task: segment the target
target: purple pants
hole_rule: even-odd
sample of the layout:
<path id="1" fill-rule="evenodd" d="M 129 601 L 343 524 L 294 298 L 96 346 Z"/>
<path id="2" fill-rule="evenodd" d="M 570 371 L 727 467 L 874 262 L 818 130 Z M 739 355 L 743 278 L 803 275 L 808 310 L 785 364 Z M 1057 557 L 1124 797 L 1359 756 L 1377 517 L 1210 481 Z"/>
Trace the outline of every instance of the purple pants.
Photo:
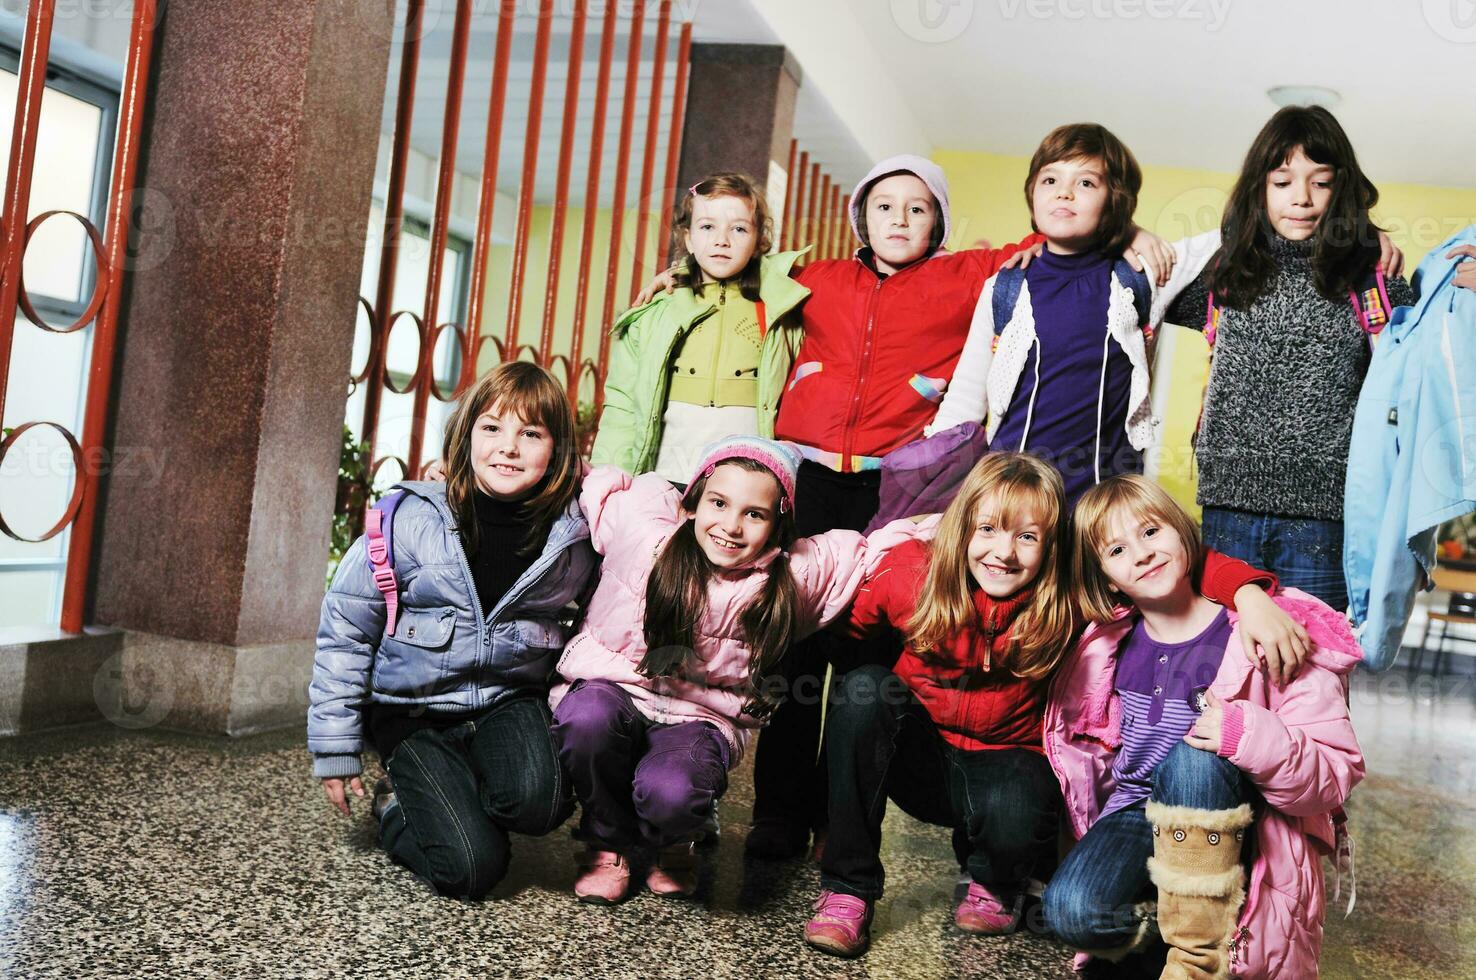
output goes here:
<path id="1" fill-rule="evenodd" d="M 586 840 L 605 850 L 621 851 L 638 843 L 660 847 L 694 838 L 726 788 L 730 748 L 717 727 L 705 721 L 666 725 L 651 722 L 640 713 L 631 696 L 614 682 L 594 680 L 577 684 L 556 707 L 552 728 L 562 761 L 582 806 L 581 829 Z"/>

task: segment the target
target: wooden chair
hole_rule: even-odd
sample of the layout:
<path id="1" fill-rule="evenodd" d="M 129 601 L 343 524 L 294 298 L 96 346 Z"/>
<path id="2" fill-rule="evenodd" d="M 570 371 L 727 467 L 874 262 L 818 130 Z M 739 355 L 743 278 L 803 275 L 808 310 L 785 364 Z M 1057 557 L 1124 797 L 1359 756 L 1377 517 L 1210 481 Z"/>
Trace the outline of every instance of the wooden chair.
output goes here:
<path id="1" fill-rule="evenodd" d="M 1456 569 L 1438 563 L 1432 576 L 1436 589 L 1449 591 L 1450 597 L 1446 612 L 1430 612 L 1420 646 L 1411 658 L 1407 668 L 1410 673 L 1416 673 L 1427 649 L 1431 628 L 1438 621 L 1441 626 L 1431 670 L 1437 676 L 1443 675 L 1448 664 L 1449 653 L 1445 646 L 1450 624 L 1476 625 L 1476 571 Z"/>

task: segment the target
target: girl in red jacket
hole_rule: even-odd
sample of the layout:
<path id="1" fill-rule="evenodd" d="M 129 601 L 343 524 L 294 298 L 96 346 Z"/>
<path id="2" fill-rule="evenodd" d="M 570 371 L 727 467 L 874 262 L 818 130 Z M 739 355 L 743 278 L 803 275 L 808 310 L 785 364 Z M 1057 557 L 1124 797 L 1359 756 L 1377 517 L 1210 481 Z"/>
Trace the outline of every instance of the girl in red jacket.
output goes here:
<path id="1" fill-rule="evenodd" d="M 990 453 L 974 467 L 946 513 L 919 526 L 919 536 L 935 541 L 914 540 L 892 549 L 861 587 L 850 618 L 856 631 L 891 625 L 904 633 L 907 646 L 892 670 L 871 664 L 848 672 L 838 685 L 827 722 L 830 830 L 821 861 L 822 891 L 804 934 L 807 942 L 826 952 L 851 957 L 866 951 L 874 902 L 882 895 L 881 829 L 888 796 L 918 819 L 954 828 L 955 851 L 971 882 L 954 918 L 960 931 L 1001 935 L 1017 929 L 1028 879 L 1044 876 L 1052 856 L 1061 804 L 1060 790 L 1043 750 L 1042 725 L 1049 679 L 1075 636 L 1077 620 L 1064 567 L 1066 509 L 1062 476 L 1044 461 L 1024 453 Z M 1286 637 L 1292 625 L 1255 584 L 1274 584 L 1244 563 L 1206 555 L 1204 592 L 1226 603 L 1238 598 L 1257 638 Z"/>

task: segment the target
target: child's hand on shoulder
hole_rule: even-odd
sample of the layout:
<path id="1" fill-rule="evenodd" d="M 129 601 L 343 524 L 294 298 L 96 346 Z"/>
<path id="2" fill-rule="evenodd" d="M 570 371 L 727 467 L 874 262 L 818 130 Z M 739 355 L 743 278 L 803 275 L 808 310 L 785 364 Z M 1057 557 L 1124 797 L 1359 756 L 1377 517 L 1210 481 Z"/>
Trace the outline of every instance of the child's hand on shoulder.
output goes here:
<path id="1" fill-rule="evenodd" d="M 1404 262 L 1403 252 L 1396 246 L 1385 232 L 1380 231 L 1378 235 L 1380 246 L 1380 255 L 1378 267 L 1387 277 L 1399 276 L 1402 271 Z"/>
<path id="2" fill-rule="evenodd" d="M 1476 291 L 1476 261 L 1463 261 L 1457 265 L 1457 273 L 1453 281 L 1457 286 Z M 1467 245 L 1458 247 L 1447 253 L 1446 258 L 1456 258 L 1463 255 L 1467 260 L 1476 260 L 1476 246 Z"/>
<path id="3" fill-rule="evenodd" d="M 446 482 L 446 475 L 444 461 L 438 458 L 425 465 L 421 474 L 421 479 L 434 482 Z"/>
<path id="4" fill-rule="evenodd" d="M 345 816 L 351 816 L 347 792 L 351 792 L 356 796 L 363 798 L 367 795 L 359 774 L 349 778 L 339 777 L 323 777 L 321 781 L 324 792 L 330 804 L 341 812 Z"/>
<path id="5" fill-rule="evenodd" d="M 1310 653 L 1310 640 L 1305 628 L 1277 605 L 1258 585 L 1245 585 L 1234 596 L 1239 618 L 1240 638 L 1245 655 L 1252 664 L 1267 672 L 1275 686 L 1282 687 L 1292 680 Z"/>
<path id="6" fill-rule="evenodd" d="M 1145 273 L 1161 287 L 1168 282 L 1176 261 L 1176 257 L 1172 247 L 1166 240 L 1135 225 L 1136 235 L 1123 256 L 1135 270 Z"/>
<path id="7" fill-rule="evenodd" d="M 654 277 L 642 290 L 637 296 L 632 307 L 640 307 L 652 302 L 659 293 L 671 294 L 674 290 L 676 285 L 676 274 L 681 268 L 681 263 L 675 263 Z"/>
<path id="8" fill-rule="evenodd" d="M 1046 248 L 1043 240 L 1032 245 L 1021 249 L 1010 256 L 1000 265 L 1000 269 L 1009 269 L 1017 267 L 1028 268 L 1029 264 Z"/>

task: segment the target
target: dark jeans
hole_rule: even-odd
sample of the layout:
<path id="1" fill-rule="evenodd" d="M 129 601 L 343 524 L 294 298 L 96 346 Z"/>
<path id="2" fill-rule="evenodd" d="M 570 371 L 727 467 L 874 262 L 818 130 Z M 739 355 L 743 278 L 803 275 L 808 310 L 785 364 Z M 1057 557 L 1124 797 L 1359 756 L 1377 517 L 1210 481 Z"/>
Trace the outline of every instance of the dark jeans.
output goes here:
<path id="1" fill-rule="evenodd" d="M 1078 949 L 1110 950 L 1124 947 L 1135 939 L 1144 915 L 1135 909 L 1153 893 L 1146 861 L 1154 854 L 1153 833 L 1142 806 L 1135 806 L 1101 817 L 1067 856 L 1045 890 L 1044 906 L 1047 923 L 1060 939 Z M 1158 803 L 1212 810 L 1232 809 L 1248 801 L 1252 795 L 1247 781 L 1239 769 L 1217 755 L 1180 742 L 1154 771 L 1151 799 Z"/>
<path id="2" fill-rule="evenodd" d="M 831 826 L 821 865 L 823 888 L 874 900 L 883 895 L 884 871 L 880 858 L 882 824 L 888 797 L 918 820 L 955 828 L 955 852 L 973 880 L 994 890 L 1011 892 L 1047 857 L 1054 843 L 1061 797 L 1055 776 L 1043 754 L 1025 749 L 965 751 L 946 744 L 929 714 L 897 675 L 875 665 L 853 669 L 838 686 L 827 722 Z"/>
<path id="3" fill-rule="evenodd" d="M 540 837 L 561 825 L 572 814 L 572 801 L 550 730 L 550 712 L 542 697 L 520 697 L 497 705 L 450 728 L 418 730 L 400 742 L 385 764 L 393 780 L 398 804 L 384 813 L 380 829 L 380 843 L 396 861 L 429 880 L 440 894 L 482 898 L 505 876 L 510 858 L 509 831 Z"/>
<path id="4" fill-rule="evenodd" d="M 793 695 L 779 706 L 758 738 L 754 764 L 754 821 L 776 821 L 811 829 L 826 826 L 826 769 L 823 758 L 817 760 L 821 739 L 821 697 L 827 665 L 834 664 L 837 677 L 856 662 L 894 662 L 897 648 L 884 639 L 866 643 L 848 640 L 824 630 L 792 646 L 785 656 L 783 668 Z M 801 462 L 796 483 L 796 526 L 799 536 L 810 536 L 838 528 L 862 531 L 878 509 L 880 472 L 840 473 L 808 460 Z"/>
<path id="5" fill-rule="evenodd" d="M 640 713 L 631 695 L 613 681 L 582 681 L 564 696 L 555 713 L 554 736 L 582 807 L 581 828 L 585 839 L 605 850 L 622 851 L 640 842 L 655 848 L 694 839 L 726 788 L 730 751 L 727 741 L 717 727 L 702 720 L 669 725 L 653 723 Z"/>
<path id="6" fill-rule="evenodd" d="M 1343 569 L 1344 522 L 1303 518 L 1286 518 L 1206 506 L 1202 518 L 1202 534 L 1205 546 L 1276 574 L 1282 586 L 1296 588 L 1315 596 L 1340 613 L 1348 608 L 1348 598 Z"/>

